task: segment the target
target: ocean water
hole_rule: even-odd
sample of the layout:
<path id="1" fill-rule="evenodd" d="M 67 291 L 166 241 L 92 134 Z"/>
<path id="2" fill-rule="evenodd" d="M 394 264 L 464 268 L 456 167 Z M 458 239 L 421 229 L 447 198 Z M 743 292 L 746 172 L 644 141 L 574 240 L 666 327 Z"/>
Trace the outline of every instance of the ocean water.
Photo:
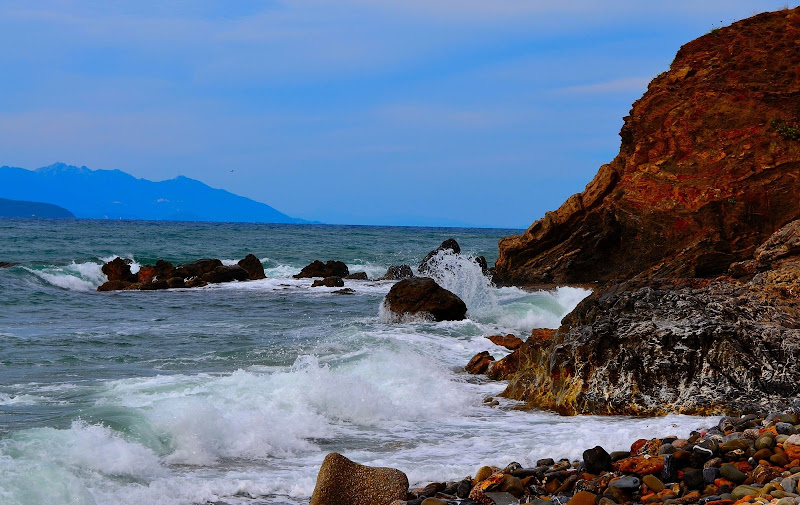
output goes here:
<path id="1" fill-rule="evenodd" d="M 504 384 L 465 374 L 462 368 L 475 353 L 488 349 L 498 359 L 507 353 L 484 336 L 510 332 L 525 338 L 533 327 L 554 327 L 589 291 L 565 287 L 543 293 L 492 287 L 471 257 L 484 254 L 491 264 L 497 256 L 497 239 L 516 230 L 82 221 L 0 220 L 0 261 L 21 263 L 0 273 L 0 504 L 307 504 L 324 455 L 335 450 L 363 464 L 400 468 L 414 485 L 472 475 L 482 464 L 533 463 L 541 457 L 579 458 L 584 449 L 600 444 L 609 450 L 623 449 L 642 435 L 684 435 L 715 420 L 682 416 L 645 419 L 614 417 L 562 417 L 549 413 L 514 410 L 515 402 L 501 400 L 500 407 L 488 407 L 482 400 L 503 390 Z M 290 277 L 314 259 L 345 261 L 352 272 L 365 271 L 373 279 L 395 264 L 417 265 L 427 252 L 452 236 L 461 244 L 463 255 L 443 255 L 433 276 L 468 303 L 468 319 L 460 322 L 391 321 L 381 307 L 392 281 L 346 281 L 354 295 L 336 295 L 331 288 L 310 288 L 311 280 Z M 250 252 L 262 260 L 268 279 L 185 290 L 98 293 L 94 289 L 105 280 L 99 267 L 117 255 L 134 260 L 134 269 L 162 258 L 177 264 L 213 256 L 231 264 Z"/>

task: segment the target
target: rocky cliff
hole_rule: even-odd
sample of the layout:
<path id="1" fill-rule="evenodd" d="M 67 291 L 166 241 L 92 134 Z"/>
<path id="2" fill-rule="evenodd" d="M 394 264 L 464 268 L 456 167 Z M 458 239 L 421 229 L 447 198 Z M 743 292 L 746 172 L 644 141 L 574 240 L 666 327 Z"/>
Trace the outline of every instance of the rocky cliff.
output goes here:
<path id="1" fill-rule="evenodd" d="M 634 103 L 620 133 L 622 141 L 619 155 L 609 164 L 603 165 L 584 191 L 569 198 L 558 210 L 546 214 L 522 235 L 501 239 L 495 275 L 501 281 L 517 284 L 603 282 L 637 277 L 712 276 L 726 271 L 731 263 L 749 258 L 756 247 L 779 228 L 800 215 L 800 8 L 762 14 L 713 31 L 681 47 L 668 71 L 653 79 L 643 97 Z"/>
<path id="2" fill-rule="evenodd" d="M 619 156 L 603 167 L 584 190 L 534 224 L 522 235 L 501 239 L 495 278 L 513 284 L 596 283 L 595 292 L 568 315 L 551 338 L 531 338 L 516 352 L 518 372 L 512 373 L 505 396 L 525 401 L 528 406 L 566 413 L 629 414 L 765 412 L 782 408 L 800 408 L 800 192 L 800 12 L 800 8 L 758 15 L 712 32 L 681 47 L 669 71 L 653 80 L 644 96 L 635 103 L 621 131 L 622 143 Z"/>

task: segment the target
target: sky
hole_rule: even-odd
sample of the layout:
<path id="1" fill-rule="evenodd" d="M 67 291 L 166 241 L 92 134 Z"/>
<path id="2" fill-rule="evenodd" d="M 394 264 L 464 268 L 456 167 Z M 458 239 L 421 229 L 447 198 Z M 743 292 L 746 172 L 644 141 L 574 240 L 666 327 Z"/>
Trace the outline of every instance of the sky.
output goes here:
<path id="1" fill-rule="evenodd" d="M 135 1 L 3 0 L 0 4 L 0 164 L 35 169 L 58 161 L 94 169 L 119 169 L 138 177 L 159 181 L 183 175 L 268 204 L 293 217 L 341 224 L 470 226 L 525 228 L 584 187 L 602 164 L 611 161 L 619 149 L 622 119 L 653 77 L 666 70 L 681 45 L 714 29 L 760 12 L 797 6 L 784 1 L 730 0 L 647 2 L 640 0 L 577 1 L 531 0 L 139 0 Z"/>

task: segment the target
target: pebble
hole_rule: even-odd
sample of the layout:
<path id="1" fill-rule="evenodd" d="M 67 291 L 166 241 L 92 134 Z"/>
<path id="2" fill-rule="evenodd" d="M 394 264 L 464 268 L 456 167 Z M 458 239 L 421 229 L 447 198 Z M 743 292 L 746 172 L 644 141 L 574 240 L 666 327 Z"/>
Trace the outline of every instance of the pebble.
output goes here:
<path id="1" fill-rule="evenodd" d="M 609 483 L 609 486 L 615 487 L 628 490 L 631 489 L 637 489 L 641 486 L 641 481 L 638 477 L 630 476 L 625 476 Z"/>
<path id="2" fill-rule="evenodd" d="M 647 475 L 642 478 L 642 480 L 648 487 L 648 488 L 657 493 L 663 491 L 665 487 L 663 483 L 656 477 L 652 475 Z"/>
<path id="3" fill-rule="evenodd" d="M 720 469 L 720 473 L 722 477 L 735 483 L 740 484 L 744 482 L 747 478 L 747 474 L 741 471 L 733 465 L 729 463 L 725 463 Z"/>

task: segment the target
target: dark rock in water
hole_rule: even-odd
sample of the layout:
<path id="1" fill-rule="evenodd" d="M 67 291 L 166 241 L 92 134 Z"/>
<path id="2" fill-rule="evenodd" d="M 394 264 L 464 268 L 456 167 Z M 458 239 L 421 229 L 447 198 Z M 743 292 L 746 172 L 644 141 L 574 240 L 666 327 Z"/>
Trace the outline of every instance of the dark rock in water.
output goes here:
<path id="1" fill-rule="evenodd" d="M 600 446 L 595 446 L 594 448 L 584 451 L 583 456 L 584 463 L 588 472 L 594 474 L 599 474 L 604 471 L 611 469 L 611 458 L 605 449 Z"/>
<path id="2" fill-rule="evenodd" d="M 0 268 L 9 268 L 14 266 L 19 265 L 19 263 L 13 262 L 8 262 L 0 261 Z"/>
<path id="3" fill-rule="evenodd" d="M 524 343 L 521 339 L 512 334 L 508 334 L 506 335 L 494 335 L 486 337 L 493 343 L 497 345 L 501 346 L 513 351 L 520 347 Z"/>
<path id="4" fill-rule="evenodd" d="M 254 280 L 265 279 L 266 277 L 263 265 L 259 259 L 254 254 L 249 254 L 237 263 L 247 272 L 250 280 Z"/>
<path id="5" fill-rule="evenodd" d="M 153 281 L 142 283 L 136 283 L 132 284 L 126 289 L 131 290 L 153 291 L 158 290 L 162 290 L 169 289 L 169 283 L 165 280 L 151 280 Z"/>
<path id="6" fill-rule="evenodd" d="M 342 278 L 337 276 L 330 276 L 332 277 L 327 277 L 313 281 L 311 288 L 312 287 L 344 287 L 344 282 Z"/>
<path id="7" fill-rule="evenodd" d="M 466 366 L 465 369 L 469 374 L 480 374 L 484 373 L 488 370 L 491 363 L 495 361 L 495 358 L 490 355 L 487 351 L 482 351 L 474 356 Z"/>
<path id="8" fill-rule="evenodd" d="M 222 283 L 236 281 L 245 281 L 250 279 L 249 275 L 245 269 L 237 265 L 231 266 L 217 266 L 213 271 L 203 274 L 202 280 L 209 283 Z"/>
<path id="9" fill-rule="evenodd" d="M 167 279 L 167 285 L 168 285 L 170 289 L 183 288 L 187 287 L 186 284 L 185 279 L 184 279 L 180 277 L 174 277 Z"/>
<path id="10" fill-rule="evenodd" d="M 346 276 L 345 279 L 352 280 L 369 280 L 367 273 L 362 271 L 363 272 L 356 272 Z"/>
<path id="11" fill-rule="evenodd" d="M 474 258 L 476 263 L 480 266 L 481 269 L 484 276 L 488 276 L 489 274 L 489 269 L 487 261 L 485 257 L 481 255 Z"/>
<path id="12" fill-rule="evenodd" d="M 192 277 L 194 278 L 186 279 L 185 281 L 185 285 L 187 288 L 191 288 L 202 287 L 206 286 L 208 283 L 198 277 Z"/>
<path id="13" fill-rule="evenodd" d="M 315 261 L 303 268 L 300 273 L 293 276 L 295 278 L 326 277 L 334 276 L 343 278 L 349 275 L 349 270 L 345 263 L 338 261 L 330 260 L 324 263 L 316 259 Z"/>
<path id="14" fill-rule="evenodd" d="M 365 505 L 388 504 L 396 500 L 401 500 L 405 498 L 409 487 L 408 480 L 405 474 L 397 469 L 381 467 L 371 467 L 358 464 L 337 453 L 330 453 L 325 458 L 321 466 L 313 493 L 310 500 L 310 505 Z"/>
<path id="15" fill-rule="evenodd" d="M 352 295 L 356 293 L 357 292 L 353 289 L 349 288 L 346 288 L 338 290 L 332 292 L 332 294 L 345 295 Z"/>
<path id="16" fill-rule="evenodd" d="M 115 280 L 110 280 L 98 286 L 97 291 L 100 292 L 113 291 L 124 290 L 133 284 L 129 281 Z"/>
<path id="17" fill-rule="evenodd" d="M 107 276 L 109 281 L 123 281 L 131 283 L 136 282 L 138 280 L 137 276 L 131 273 L 130 266 L 133 260 L 117 257 L 111 261 L 108 262 L 101 267 L 102 272 Z"/>
<path id="18" fill-rule="evenodd" d="M 185 279 L 190 279 L 196 277 L 201 277 L 205 274 L 213 271 L 218 267 L 224 266 L 223 265 L 220 259 L 213 259 L 203 258 L 189 264 L 177 267 L 173 273 L 172 277 L 181 277 Z"/>
<path id="19" fill-rule="evenodd" d="M 455 239 L 450 238 L 442 242 L 440 246 L 429 252 L 420 264 L 418 268 L 419 272 L 424 273 L 430 270 L 431 263 L 431 259 L 441 251 L 449 251 L 455 254 L 461 254 L 461 248 Z"/>
<path id="20" fill-rule="evenodd" d="M 155 279 L 161 280 L 165 280 L 173 276 L 175 268 L 172 264 L 166 261 L 159 259 L 154 266 L 148 265 L 142 266 L 137 274 L 138 282 L 141 283 L 149 283 Z"/>
<path id="21" fill-rule="evenodd" d="M 387 273 L 378 280 L 401 280 L 414 277 L 414 274 L 410 266 L 403 264 L 405 265 L 391 266 L 387 269 Z"/>
<path id="22" fill-rule="evenodd" d="M 422 277 L 402 280 L 392 286 L 385 298 L 385 307 L 398 316 L 411 315 L 430 315 L 435 321 L 452 320 L 463 320 L 467 310 L 465 303 L 455 294 L 441 287 L 432 278 Z"/>

